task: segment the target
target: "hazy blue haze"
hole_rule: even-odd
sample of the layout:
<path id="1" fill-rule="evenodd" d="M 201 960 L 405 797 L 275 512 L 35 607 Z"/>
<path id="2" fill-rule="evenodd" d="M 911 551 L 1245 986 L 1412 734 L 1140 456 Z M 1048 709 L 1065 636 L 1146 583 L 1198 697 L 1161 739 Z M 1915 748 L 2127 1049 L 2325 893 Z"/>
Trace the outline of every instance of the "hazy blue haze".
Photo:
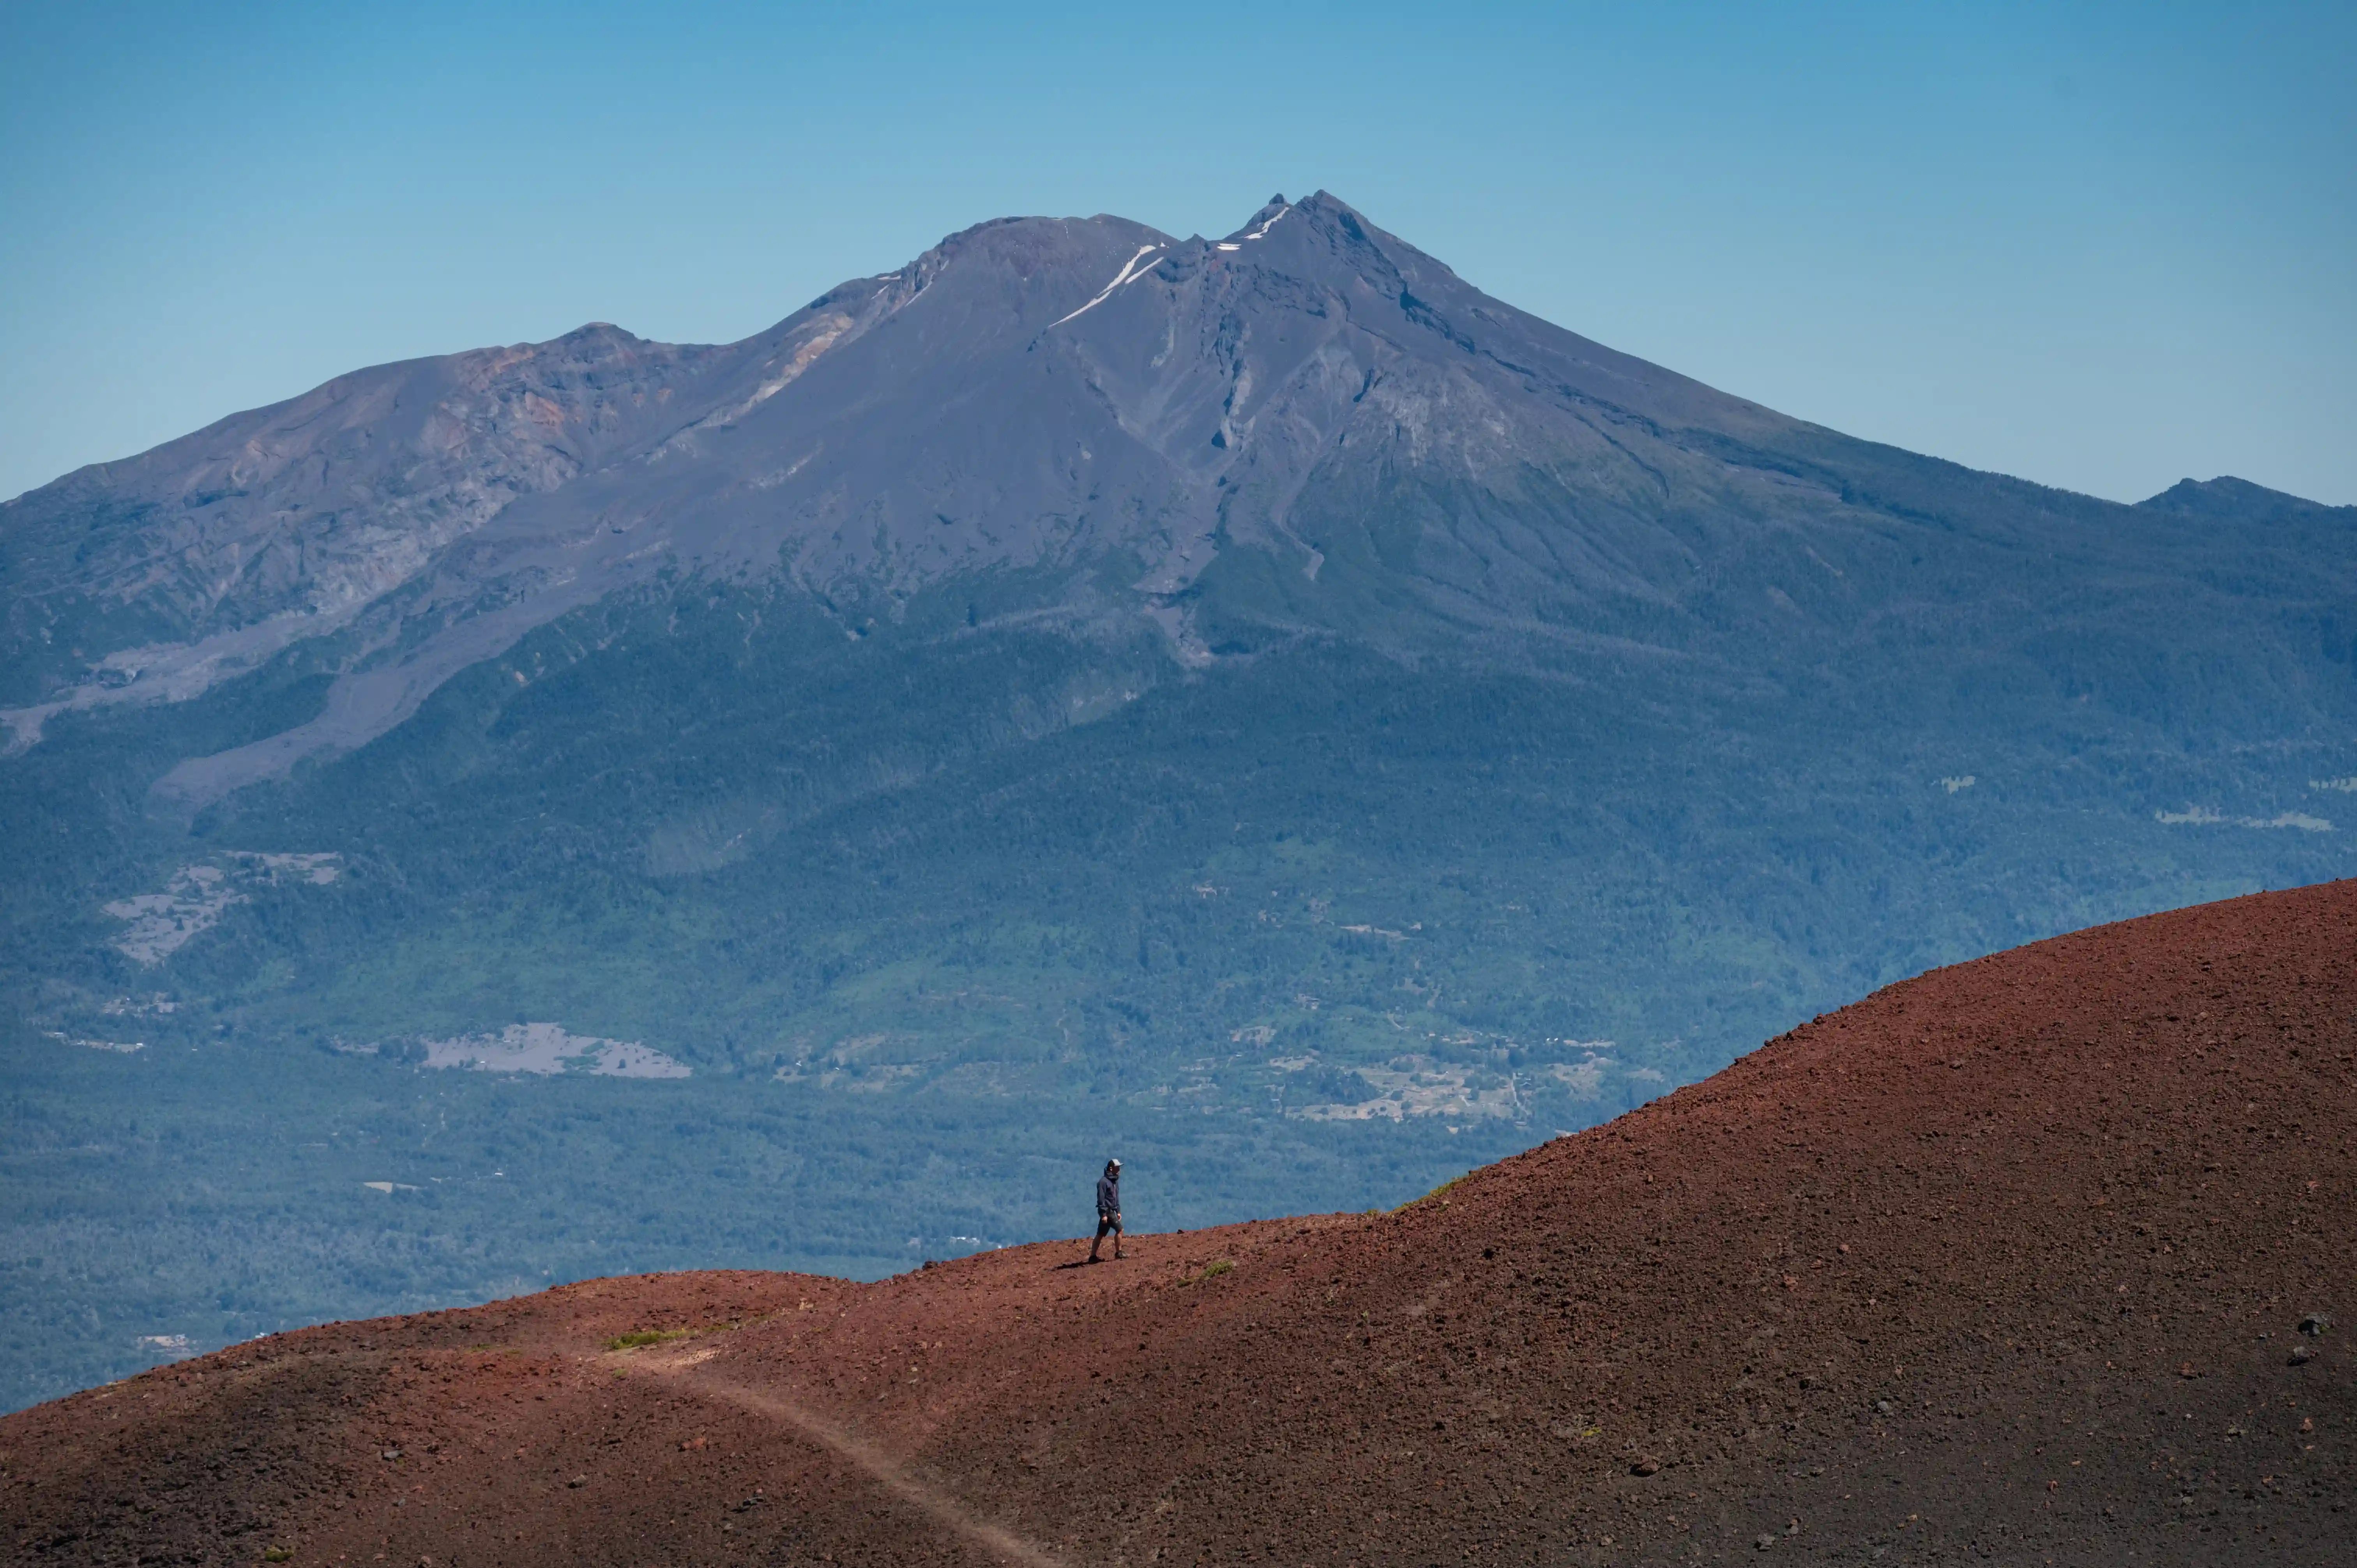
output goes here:
<path id="1" fill-rule="evenodd" d="M 1176 232 L 1228 231 L 1272 190 L 1333 189 L 1502 297 L 1590 336 L 1803 417 L 1915 449 L 2122 499 L 2222 471 L 2334 503 L 2357 497 L 2357 13 L 2343 5 L 1894 8 L 1628 8 L 1343 5 L 651 8 L 430 5 L 361 7 L 12 6 L 0 13 L 0 496 L 379 360 L 554 335 L 592 318 L 669 340 L 740 338 L 843 278 L 896 266 L 950 230 L 1000 213 L 1115 211 Z"/>

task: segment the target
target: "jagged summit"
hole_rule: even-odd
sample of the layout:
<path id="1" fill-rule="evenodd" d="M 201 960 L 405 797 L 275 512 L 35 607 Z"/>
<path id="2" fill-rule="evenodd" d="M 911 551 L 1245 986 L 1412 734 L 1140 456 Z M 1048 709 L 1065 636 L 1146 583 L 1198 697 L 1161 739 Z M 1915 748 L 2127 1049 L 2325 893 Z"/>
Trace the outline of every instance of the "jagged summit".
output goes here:
<path id="1" fill-rule="evenodd" d="M 1245 223 L 1226 236 L 1224 242 L 1233 242 L 1251 236 L 1257 236 L 1270 224 L 1289 209 L 1290 206 L 1281 192 L 1275 195 L 1248 219 Z"/>

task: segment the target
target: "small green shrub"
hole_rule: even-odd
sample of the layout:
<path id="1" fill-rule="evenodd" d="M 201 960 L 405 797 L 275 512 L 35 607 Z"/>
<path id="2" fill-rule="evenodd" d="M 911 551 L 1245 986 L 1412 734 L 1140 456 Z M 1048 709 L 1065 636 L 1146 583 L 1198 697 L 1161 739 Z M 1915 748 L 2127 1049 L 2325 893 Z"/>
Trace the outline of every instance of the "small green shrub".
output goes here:
<path id="1" fill-rule="evenodd" d="M 1441 1184 L 1422 1196 L 1403 1205 L 1393 1212 L 1402 1212 L 1426 1203 L 1438 1199 L 1443 1207 L 1448 1200 L 1443 1196 L 1466 1180 L 1474 1173 L 1469 1172 Z"/>

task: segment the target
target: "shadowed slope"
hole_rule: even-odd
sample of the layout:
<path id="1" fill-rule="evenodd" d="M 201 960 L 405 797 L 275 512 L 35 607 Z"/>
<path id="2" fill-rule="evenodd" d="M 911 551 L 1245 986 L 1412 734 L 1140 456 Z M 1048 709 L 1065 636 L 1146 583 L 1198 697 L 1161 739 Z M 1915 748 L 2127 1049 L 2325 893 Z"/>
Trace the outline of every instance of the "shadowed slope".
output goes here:
<path id="1" fill-rule="evenodd" d="M 469 1312 L 307 1330 L 43 1406 L 0 1423 L 16 1561 L 245 1561 L 283 1541 L 300 1562 L 976 1561 L 1636 1561 L 1772 1550 L 1810 1560 L 2206 1561 L 2254 1547 L 2278 1563 L 2345 1561 L 2353 1365 L 2340 1327 L 2356 1254 L 2346 1222 L 2357 1104 L 2357 883 L 2334 883 L 2104 927 L 1920 977 L 1782 1036 L 1706 1083 L 1475 1175 L 1394 1215 L 1293 1220 L 1139 1240 L 1123 1264 L 1071 1269 L 1076 1247 L 1018 1248 L 862 1287 L 791 1275 L 695 1275 L 598 1282 Z M 612 1350 L 613 1336 L 673 1327 L 704 1331 Z"/>

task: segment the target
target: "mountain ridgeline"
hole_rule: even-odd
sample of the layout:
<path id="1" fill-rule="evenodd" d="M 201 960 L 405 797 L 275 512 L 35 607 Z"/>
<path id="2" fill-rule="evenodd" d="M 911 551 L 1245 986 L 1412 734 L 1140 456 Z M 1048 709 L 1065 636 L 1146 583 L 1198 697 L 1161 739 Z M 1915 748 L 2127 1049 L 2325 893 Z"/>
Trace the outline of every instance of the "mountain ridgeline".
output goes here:
<path id="1" fill-rule="evenodd" d="M 555 340 L 371 369 L 0 506 L 0 798 L 25 830 L 4 836 L 15 1189 L 0 1310 L 55 1355 L 24 1373 L 26 1398 L 161 1355 L 313 1317 L 436 1305 L 545 1279 L 698 1262 L 882 1271 L 1078 1224 L 1071 1186 L 1117 1141 L 1157 1226 L 1383 1202 L 1703 1076 L 1773 1033 L 1906 972 L 2110 918 L 2347 874 L 2357 782 L 2357 515 L 2221 478 L 2121 507 L 1852 439 L 1706 387 L 1515 311 L 1328 196 L 1270 203 L 1228 238 L 1180 240 L 1116 218 L 987 222 L 731 346 L 662 346 L 600 324 Z"/>

